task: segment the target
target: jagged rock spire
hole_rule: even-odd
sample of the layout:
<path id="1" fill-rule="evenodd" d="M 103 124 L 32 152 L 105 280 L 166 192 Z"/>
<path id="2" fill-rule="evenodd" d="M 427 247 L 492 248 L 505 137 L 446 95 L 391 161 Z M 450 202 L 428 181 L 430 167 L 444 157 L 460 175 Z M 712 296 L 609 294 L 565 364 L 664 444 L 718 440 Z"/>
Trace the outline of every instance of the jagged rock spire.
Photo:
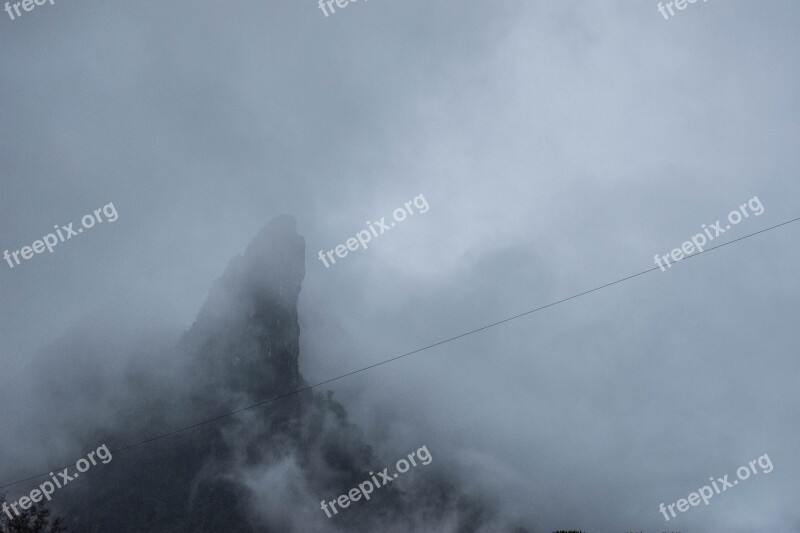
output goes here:
<path id="1" fill-rule="evenodd" d="M 302 382 L 298 367 L 299 345 L 299 328 L 297 312 L 297 301 L 305 271 L 305 240 L 297 233 L 295 219 L 287 215 L 281 215 L 265 226 L 241 255 L 234 258 L 223 275 L 215 284 L 197 319 L 184 339 L 187 348 L 197 353 L 198 370 L 216 384 L 215 389 L 244 396 L 246 400 L 259 400 L 297 390 Z"/>

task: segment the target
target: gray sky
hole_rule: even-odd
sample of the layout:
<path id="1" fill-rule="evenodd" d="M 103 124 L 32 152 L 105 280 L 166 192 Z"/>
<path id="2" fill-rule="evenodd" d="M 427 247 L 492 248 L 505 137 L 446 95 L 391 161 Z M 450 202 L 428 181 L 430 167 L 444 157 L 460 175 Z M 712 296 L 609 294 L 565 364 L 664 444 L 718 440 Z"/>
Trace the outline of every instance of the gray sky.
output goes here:
<path id="1" fill-rule="evenodd" d="M 756 195 L 766 207 L 714 241 L 725 242 L 799 216 L 798 4 L 791 2 L 700 1 L 664 21 L 655 1 L 547 2 L 358 1 L 326 18 L 313 2 L 95 2 L 55 0 L 13 21 L 0 12 L 0 248 L 16 250 L 112 201 L 120 215 L 12 269 L 0 262 L 0 396 L 4 425 L 0 474 L 64 455 L 59 426 L 90 400 L 69 396 L 52 406 L 36 391 L 47 368 L 70 368 L 80 353 L 41 353 L 76 326 L 97 336 L 82 341 L 109 348 L 102 359 L 79 365 L 98 405 L 147 336 L 173 338 L 190 325 L 211 284 L 265 223 L 282 212 L 294 215 L 309 247 L 301 303 L 301 370 L 310 382 L 320 381 L 652 267 L 654 253 L 663 255 Z M 330 385 L 388 461 L 426 444 L 441 465 L 546 532 L 565 527 L 592 531 L 800 531 L 798 433 L 798 224 L 794 224 Z M 672 503 L 767 452 L 775 471 L 754 477 L 666 524 L 657 505 Z M 326 270 L 317 257 L 421 193 L 431 206 Z"/>

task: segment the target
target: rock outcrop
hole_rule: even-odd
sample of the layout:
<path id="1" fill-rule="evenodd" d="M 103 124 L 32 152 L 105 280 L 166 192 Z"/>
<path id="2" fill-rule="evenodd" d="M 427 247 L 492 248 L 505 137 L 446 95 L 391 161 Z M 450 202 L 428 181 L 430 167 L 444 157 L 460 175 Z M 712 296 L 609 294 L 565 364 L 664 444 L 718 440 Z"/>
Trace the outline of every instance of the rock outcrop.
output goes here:
<path id="1" fill-rule="evenodd" d="M 142 385 L 142 397 L 130 399 L 131 408 L 114 448 L 217 417 L 214 421 L 116 453 L 113 462 L 95 470 L 74 492 L 63 491 L 59 514 L 65 515 L 71 532 L 184 532 L 447 531 L 512 531 L 510 527 L 498 526 L 488 505 L 462 495 L 457 486 L 433 469 L 416 474 L 404 490 L 388 485 L 375 492 L 370 502 L 361 502 L 330 519 L 320 509 L 320 499 L 331 499 L 368 478 L 367 472 L 391 463 L 378 459 L 356 426 L 349 421 L 345 408 L 323 391 L 294 392 L 308 387 L 298 370 L 299 333 L 297 301 L 304 275 L 305 244 L 292 217 L 280 216 L 263 229 L 242 255 L 235 258 L 212 290 L 196 320 L 170 357 L 182 357 L 187 362 L 178 384 L 163 391 Z"/>

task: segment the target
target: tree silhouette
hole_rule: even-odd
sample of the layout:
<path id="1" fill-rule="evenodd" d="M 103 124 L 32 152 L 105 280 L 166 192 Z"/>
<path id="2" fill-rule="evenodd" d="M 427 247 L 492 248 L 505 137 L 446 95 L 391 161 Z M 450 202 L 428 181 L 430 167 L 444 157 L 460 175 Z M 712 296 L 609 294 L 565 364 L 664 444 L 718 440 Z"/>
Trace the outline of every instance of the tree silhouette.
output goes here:
<path id="1" fill-rule="evenodd" d="M 7 514 L 0 512 L 0 533 L 64 533 L 68 530 L 63 526 L 63 518 L 55 518 L 51 524 L 49 518 L 51 511 L 42 503 L 34 503 L 28 510 L 21 510 L 19 517 L 11 511 L 13 518 L 9 518 Z M 6 500 L 5 495 L 0 495 L 0 507 Z"/>

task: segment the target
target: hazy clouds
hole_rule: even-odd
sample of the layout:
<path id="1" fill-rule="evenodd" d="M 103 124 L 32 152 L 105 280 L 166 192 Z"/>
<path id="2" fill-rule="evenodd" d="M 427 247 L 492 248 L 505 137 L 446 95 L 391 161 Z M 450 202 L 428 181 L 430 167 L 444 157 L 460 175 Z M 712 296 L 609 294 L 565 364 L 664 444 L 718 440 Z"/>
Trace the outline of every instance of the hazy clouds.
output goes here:
<path id="1" fill-rule="evenodd" d="M 66 453 L 64 420 L 112 424 L 107 402 L 133 354 L 190 326 L 212 283 L 268 220 L 281 213 L 294 215 L 307 244 L 306 276 L 300 298 L 301 372 L 314 383 L 652 267 L 652 255 L 668 251 L 757 194 L 766 211 L 737 225 L 733 239 L 798 216 L 798 6 L 791 2 L 706 1 L 665 22 L 654 1 L 578 2 L 467 2 L 375 0 L 353 4 L 326 19 L 314 2 L 59 2 L 15 20 L 0 19 L 0 219 L 3 249 L 17 249 L 111 201 L 120 217 L 14 269 L 0 267 L 1 420 L 15 430 L 4 435 L 0 473 L 11 475 L 27 461 L 33 470 Z M 442 467 L 547 531 L 566 527 L 592 531 L 798 531 L 797 377 L 798 226 L 792 225 L 350 378 L 329 385 L 388 461 L 426 443 Z M 766 452 L 775 469 L 666 524 L 657 509 Z M 330 249 L 419 193 L 431 204 L 426 216 L 410 218 L 334 268 L 326 269 L 317 258 L 318 249 Z M 43 349 L 76 326 L 76 351 L 55 354 Z M 71 382 L 62 397 L 35 393 L 43 379 Z"/>

